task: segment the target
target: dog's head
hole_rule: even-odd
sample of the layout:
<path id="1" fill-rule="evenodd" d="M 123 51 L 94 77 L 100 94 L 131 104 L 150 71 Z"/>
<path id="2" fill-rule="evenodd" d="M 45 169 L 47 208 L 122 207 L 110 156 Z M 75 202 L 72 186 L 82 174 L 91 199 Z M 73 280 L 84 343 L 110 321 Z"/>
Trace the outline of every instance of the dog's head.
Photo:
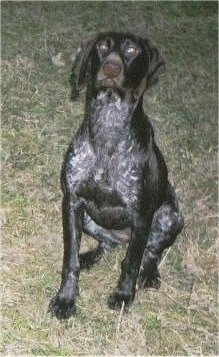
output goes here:
<path id="1" fill-rule="evenodd" d="M 85 82 L 86 73 L 89 73 L 91 81 L 92 88 L 97 90 L 110 87 L 122 92 L 124 92 L 129 89 L 133 90 L 134 94 L 138 97 L 142 95 L 146 89 L 157 81 L 159 75 L 164 68 L 164 62 L 160 56 L 158 51 L 147 39 L 143 39 L 138 36 L 127 33 L 118 33 L 110 32 L 108 33 L 101 33 L 97 35 L 92 39 L 83 43 L 77 53 L 73 67 L 71 79 L 72 93 L 72 98 L 78 95 Z"/>

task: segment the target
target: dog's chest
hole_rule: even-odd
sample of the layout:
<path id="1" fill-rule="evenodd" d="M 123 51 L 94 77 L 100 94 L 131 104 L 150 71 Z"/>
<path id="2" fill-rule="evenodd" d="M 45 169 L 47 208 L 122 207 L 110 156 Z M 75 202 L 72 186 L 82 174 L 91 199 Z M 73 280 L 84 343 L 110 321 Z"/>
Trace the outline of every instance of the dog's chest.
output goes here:
<path id="1" fill-rule="evenodd" d="M 100 94 L 91 104 L 91 114 L 88 121 L 88 127 L 86 140 L 87 144 L 87 150 L 84 150 L 84 143 L 79 143 L 80 149 L 76 150 L 71 166 L 74 172 L 70 174 L 76 184 L 71 184 L 76 188 L 76 193 L 82 200 L 85 208 L 89 216 L 97 223 L 105 227 L 120 229 L 131 225 L 132 212 L 137 210 L 141 197 L 142 187 L 141 173 L 142 167 L 142 161 L 141 156 L 137 155 L 138 146 L 130 129 L 130 121 L 131 109 L 129 105 L 121 100 L 115 93 L 109 98 L 105 92 Z"/>
<path id="2" fill-rule="evenodd" d="M 139 169 L 137 164 L 128 153 L 117 152 L 109 158 L 108 156 L 103 153 L 97 158 L 95 164 L 90 169 L 89 175 L 86 184 L 87 190 L 90 194 L 90 199 L 94 201 L 99 205 L 117 205 L 130 206 L 135 203 L 140 190 Z"/>
<path id="3" fill-rule="evenodd" d="M 130 226 L 132 217 L 131 212 L 135 209 L 138 204 L 138 200 L 140 189 L 136 166 L 130 162 L 127 164 L 126 160 L 119 160 L 118 156 L 113 156 L 111 160 L 105 161 L 103 157 L 100 161 L 97 160 L 94 166 L 90 170 L 87 180 L 81 186 L 80 194 L 83 199 L 85 209 L 89 215 L 98 224 L 107 228 L 110 227 L 116 229 L 121 229 Z"/>
<path id="4" fill-rule="evenodd" d="M 132 137 L 130 129 L 130 120 L 131 110 L 130 106 L 115 93 L 110 91 L 100 92 L 95 100 L 94 99 L 91 106 L 90 129 L 90 133 L 95 153 L 95 160 L 90 168 L 88 178 L 84 186 L 86 193 L 87 199 L 95 202 L 100 206 L 109 205 L 116 206 L 114 205 L 132 206 L 137 200 L 140 188 L 140 171 L 139 164 L 136 160 L 135 151 L 135 143 Z"/>

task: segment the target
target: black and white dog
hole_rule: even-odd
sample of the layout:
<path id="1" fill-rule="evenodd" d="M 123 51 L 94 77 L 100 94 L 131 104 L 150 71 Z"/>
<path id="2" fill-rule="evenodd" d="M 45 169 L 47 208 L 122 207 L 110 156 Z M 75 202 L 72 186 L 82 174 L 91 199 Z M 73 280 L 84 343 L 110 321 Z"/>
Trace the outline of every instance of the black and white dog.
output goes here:
<path id="1" fill-rule="evenodd" d="M 172 245 L 183 226 L 183 217 L 179 210 L 174 190 L 168 180 L 168 172 L 162 155 L 155 142 L 153 128 L 142 106 L 144 92 L 157 78 L 164 65 L 156 48 L 151 45 L 149 41 L 128 33 L 115 33 L 101 33 L 91 40 L 85 43 L 76 56 L 71 79 L 72 97 L 79 93 L 86 79 L 87 85 L 85 116 L 80 128 L 70 145 L 65 158 L 61 175 L 63 195 L 63 218 L 64 252 L 61 287 L 54 299 L 50 302 L 49 309 L 58 318 L 67 318 L 76 311 L 75 302 L 78 292 L 78 284 L 80 265 L 89 267 L 100 258 L 102 254 L 119 243 L 128 242 L 127 252 L 121 266 L 121 274 L 116 290 L 110 295 L 108 303 L 110 308 L 120 308 L 124 301 L 126 307 L 133 301 L 137 282 L 140 288 L 153 287 L 159 288 L 160 283 L 158 266 L 163 250 Z M 86 232 L 100 242 L 97 249 L 79 257 L 79 251 L 82 232 Z"/>

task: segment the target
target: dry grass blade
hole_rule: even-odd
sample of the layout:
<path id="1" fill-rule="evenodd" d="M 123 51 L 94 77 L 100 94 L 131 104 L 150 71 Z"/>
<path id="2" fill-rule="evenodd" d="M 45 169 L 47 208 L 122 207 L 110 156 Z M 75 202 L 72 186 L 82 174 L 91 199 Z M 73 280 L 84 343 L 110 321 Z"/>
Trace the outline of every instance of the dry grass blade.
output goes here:
<path id="1" fill-rule="evenodd" d="M 171 249 L 171 247 L 169 247 L 166 252 L 159 264 L 159 267 L 163 266 L 163 264 L 164 264 Z"/>
<path id="2" fill-rule="evenodd" d="M 120 311 L 119 318 L 118 316 L 118 321 L 116 329 L 116 332 L 118 335 L 121 327 L 122 319 L 124 312 L 125 303 L 123 300 L 122 305 Z"/>

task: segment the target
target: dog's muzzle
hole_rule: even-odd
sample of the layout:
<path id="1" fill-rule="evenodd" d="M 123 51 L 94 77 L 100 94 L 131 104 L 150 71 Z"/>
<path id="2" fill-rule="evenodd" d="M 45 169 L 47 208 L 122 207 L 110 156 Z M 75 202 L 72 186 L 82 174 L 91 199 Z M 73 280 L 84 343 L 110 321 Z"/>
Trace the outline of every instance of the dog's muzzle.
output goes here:
<path id="1" fill-rule="evenodd" d="M 103 73 L 106 77 L 107 78 L 112 79 L 118 77 L 121 72 L 122 69 L 120 63 L 118 61 L 112 60 L 107 60 L 104 64 L 102 69 Z"/>
<path id="2" fill-rule="evenodd" d="M 97 77 L 97 81 L 98 85 L 106 87 L 114 87 L 119 88 L 122 86 L 124 69 L 123 68 L 123 64 L 121 59 L 119 55 L 112 53 L 106 59 L 101 68 Z"/>

